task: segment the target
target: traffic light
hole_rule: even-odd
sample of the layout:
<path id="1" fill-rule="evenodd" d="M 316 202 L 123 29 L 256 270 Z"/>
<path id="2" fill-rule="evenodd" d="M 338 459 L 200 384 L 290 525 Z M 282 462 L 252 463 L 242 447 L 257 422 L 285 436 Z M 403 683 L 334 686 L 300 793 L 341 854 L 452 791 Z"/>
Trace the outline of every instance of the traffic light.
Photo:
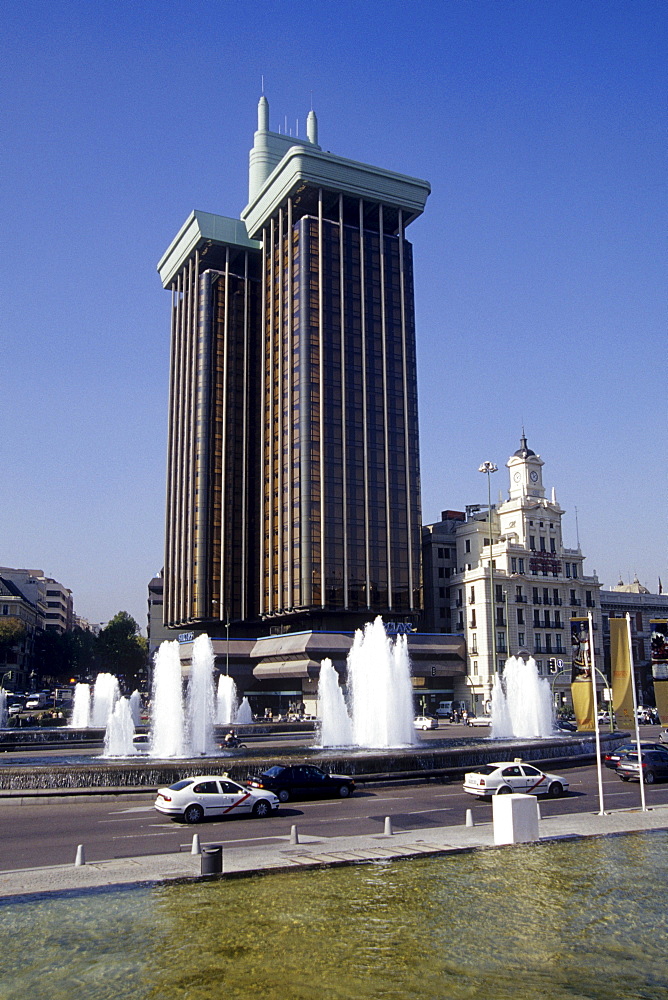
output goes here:
<path id="1" fill-rule="evenodd" d="M 556 658 L 549 658 L 548 663 L 549 673 L 557 673 L 557 667 Z"/>

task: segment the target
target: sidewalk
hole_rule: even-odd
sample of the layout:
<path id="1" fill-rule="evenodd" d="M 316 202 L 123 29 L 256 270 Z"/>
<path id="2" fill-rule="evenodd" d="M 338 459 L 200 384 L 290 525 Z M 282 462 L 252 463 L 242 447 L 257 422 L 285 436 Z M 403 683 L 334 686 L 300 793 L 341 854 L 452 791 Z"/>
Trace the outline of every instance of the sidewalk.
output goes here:
<path id="1" fill-rule="evenodd" d="M 291 843 L 290 832 L 271 843 L 258 846 L 234 846 L 223 849 L 223 877 L 274 871 L 363 863 L 494 847 L 493 825 L 487 823 L 472 827 L 457 826 L 384 834 L 319 838 L 298 834 L 299 843 Z M 0 899 L 56 892 L 73 892 L 131 885 L 167 883 L 172 880 L 195 880 L 201 878 L 201 857 L 188 853 L 170 853 L 97 862 L 83 865 L 60 865 L 0 872 Z M 550 817 L 540 821 L 540 841 L 574 837 L 601 836 L 651 830 L 668 829 L 668 806 L 657 806 L 648 811 L 624 810 L 604 814 L 582 813 Z M 197 829 L 204 846 L 208 846 L 205 827 Z"/>

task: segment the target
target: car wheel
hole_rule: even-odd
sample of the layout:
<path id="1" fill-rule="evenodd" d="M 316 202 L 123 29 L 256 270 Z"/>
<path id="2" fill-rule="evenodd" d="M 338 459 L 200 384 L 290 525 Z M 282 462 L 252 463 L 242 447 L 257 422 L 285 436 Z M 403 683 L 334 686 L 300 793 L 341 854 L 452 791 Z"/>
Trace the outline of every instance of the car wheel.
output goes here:
<path id="1" fill-rule="evenodd" d="M 284 803 L 288 801 L 290 797 L 290 792 L 286 789 L 280 789 L 276 794 L 280 802 Z"/>
<path id="2" fill-rule="evenodd" d="M 263 799 L 257 802 L 254 806 L 252 812 L 253 816 L 257 818 L 265 818 L 269 816 L 271 812 L 271 806 L 269 802 Z"/>
<path id="3" fill-rule="evenodd" d="M 620 779 L 624 782 L 628 782 L 629 781 L 629 777 L 625 775 L 619 775 Z"/>
<path id="4" fill-rule="evenodd" d="M 510 794 L 512 790 L 509 786 L 503 785 L 498 788 L 495 794 L 499 795 L 502 794 Z"/>
<path id="5" fill-rule="evenodd" d="M 647 784 L 653 784 L 655 781 L 655 776 L 653 771 L 647 770 L 644 776 L 644 782 Z"/>
<path id="6" fill-rule="evenodd" d="M 349 786 L 345 785 L 341 785 L 338 790 L 339 797 L 343 798 L 347 798 L 350 794 L 350 790 Z"/>
<path id="7" fill-rule="evenodd" d="M 562 784 L 559 782 L 553 782 L 549 787 L 548 791 L 548 795 L 554 798 L 559 797 L 563 794 L 564 790 Z"/>
<path id="8" fill-rule="evenodd" d="M 427 731 L 427 730 L 429 727 L 425 725 L 422 726 L 422 731 Z"/>
<path id="9" fill-rule="evenodd" d="M 200 823 L 204 816 L 204 811 L 200 805 L 196 804 L 190 804 L 184 811 L 183 817 L 186 823 L 191 824 Z"/>

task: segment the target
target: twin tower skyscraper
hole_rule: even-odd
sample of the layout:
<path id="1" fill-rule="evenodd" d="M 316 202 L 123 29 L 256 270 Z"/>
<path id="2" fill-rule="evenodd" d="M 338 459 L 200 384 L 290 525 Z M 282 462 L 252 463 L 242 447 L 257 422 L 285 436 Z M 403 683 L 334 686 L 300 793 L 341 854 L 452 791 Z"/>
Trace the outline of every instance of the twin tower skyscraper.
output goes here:
<path id="1" fill-rule="evenodd" d="M 163 285 L 171 294 L 171 367 L 169 409 L 164 610 L 166 625 L 219 632 L 223 623 L 238 637 L 262 634 L 279 625 L 287 631 L 350 631 L 378 614 L 408 622 L 417 621 L 421 607 L 421 521 L 412 246 L 405 238 L 406 227 L 422 212 L 430 189 L 425 181 L 339 157 L 319 148 L 317 116 L 309 112 L 306 139 L 269 131 L 269 106 L 263 95 L 258 106 L 258 126 L 249 156 L 249 201 L 238 220 L 195 210 L 157 265 Z"/>

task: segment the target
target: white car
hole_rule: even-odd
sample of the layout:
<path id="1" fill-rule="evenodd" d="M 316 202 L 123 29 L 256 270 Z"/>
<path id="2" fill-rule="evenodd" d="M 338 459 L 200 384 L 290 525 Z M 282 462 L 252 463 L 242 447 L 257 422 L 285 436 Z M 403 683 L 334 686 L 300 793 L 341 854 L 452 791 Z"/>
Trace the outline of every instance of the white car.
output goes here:
<path id="1" fill-rule="evenodd" d="M 176 819 L 182 819 L 191 824 L 201 822 L 205 817 L 218 816 L 232 816 L 240 814 L 250 814 L 255 817 L 262 818 L 268 816 L 279 807 L 279 800 L 276 795 L 265 790 L 254 789 L 231 780 L 227 775 L 205 775 L 182 779 L 169 787 L 159 788 L 154 808 L 161 813 Z"/>
<path id="2" fill-rule="evenodd" d="M 478 797 L 485 797 L 498 794 L 519 793 L 558 797 L 565 793 L 569 786 L 568 781 L 562 777 L 551 773 L 544 773 L 532 765 L 516 760 L 511 762 L 494 762 L 482 766 L 475 771 L 466 774 L 463 787 L 465 791 Z"/>
<path id="3" fill-rule="evenodd" d="M 438 729 L 438 721 L 436 718 L 429 716 L 417 716 L 414 720 L 414 725 L 415 729 L 425 731 L 431 729 Z"/>

